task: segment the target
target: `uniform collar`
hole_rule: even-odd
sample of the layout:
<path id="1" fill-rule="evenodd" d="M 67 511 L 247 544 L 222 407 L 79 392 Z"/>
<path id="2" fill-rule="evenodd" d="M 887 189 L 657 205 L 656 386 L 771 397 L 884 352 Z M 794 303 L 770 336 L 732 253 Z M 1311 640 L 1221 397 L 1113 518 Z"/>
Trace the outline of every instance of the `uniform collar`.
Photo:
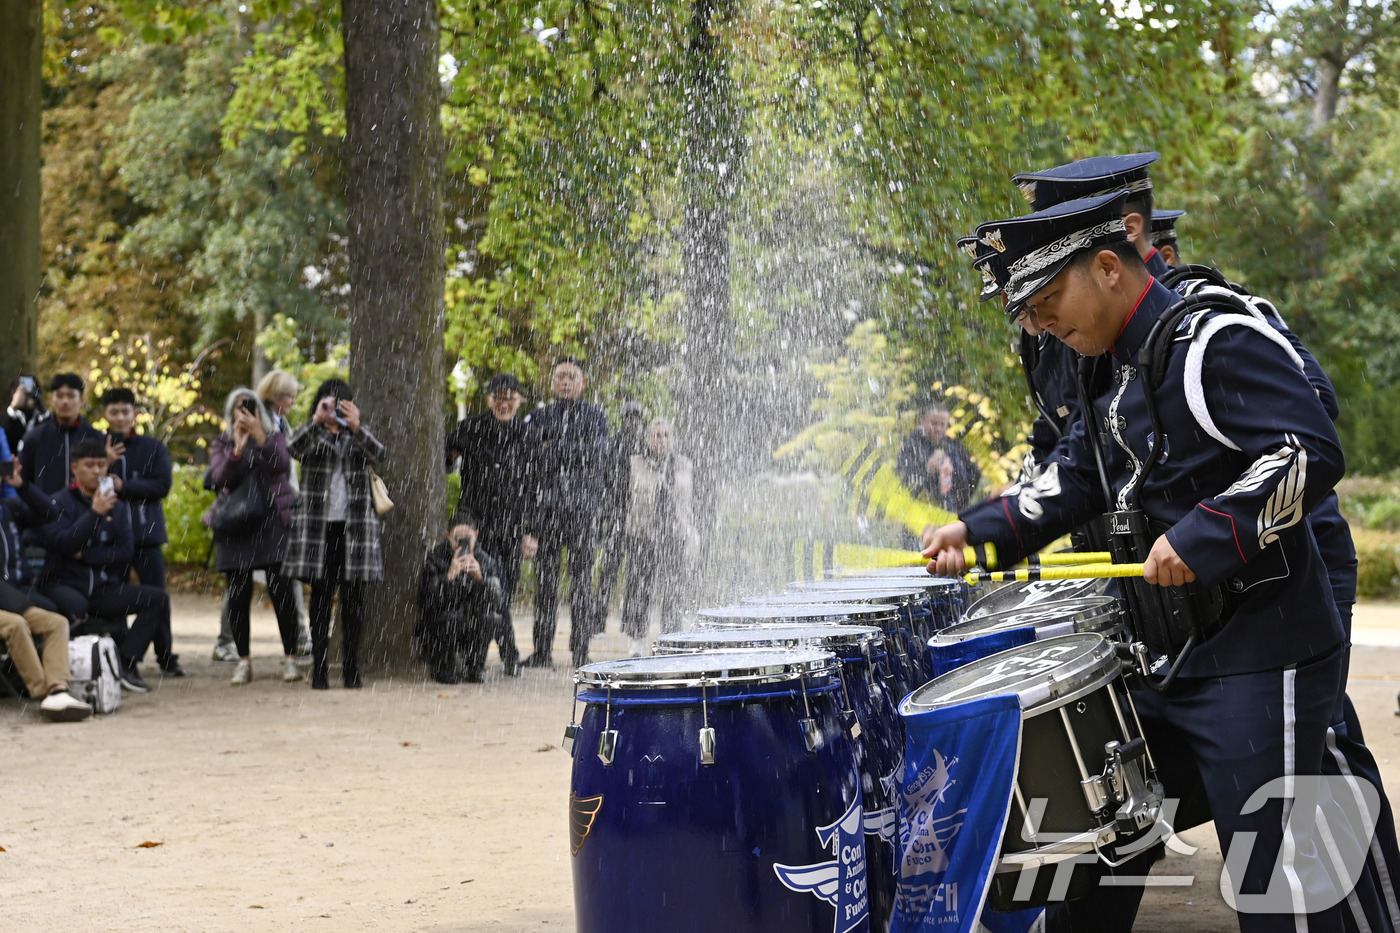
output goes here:
<path id="1" fill-rule="evenodd" d="M 1121 362 L 1131 361 L 1141 347 L 1160 315 L 1179 298 L 1176 294 L 1162 285 L 1154 278 L 1149 278 L 1147 286 L 1130 313 L 1112 347 L 1112 353 Z"/>
<path id="2" fill-rule="evenodd" d="M 1155 246 L 1150 253 L 1143 260 L 1148 270 L 1149 274 L 1156 278 L 1160 278 L 1166 275 L 1171 269 L 1162 257 L 1158 249 Z"/>

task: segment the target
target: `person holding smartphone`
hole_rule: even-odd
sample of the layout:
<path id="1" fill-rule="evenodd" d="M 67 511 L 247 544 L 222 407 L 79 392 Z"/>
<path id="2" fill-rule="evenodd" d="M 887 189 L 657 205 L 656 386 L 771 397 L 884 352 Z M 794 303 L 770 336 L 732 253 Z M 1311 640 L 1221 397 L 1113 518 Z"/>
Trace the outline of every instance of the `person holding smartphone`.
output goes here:
<path id="1" fill-rule="evenodd" d="M 363 422 L 350 385 L 339 378 L 323 381 L 314 394 L 308 421 L 294 432 L 288 442 L 289 452 L 301 464 L 301 492 L 293 508 L 291 533 L 282 571 L 311 584 L 312 689 L 329 688 L 328 640 L 334 597 L 339 590 L 342 610 L 342 680 L 346 689 L 362 687 L 358 653 L 363 624 L 365 585 L 383 580 L 380 518 L 373 507 L 369 471 L 387 458 L 388 451 Z"/>
<path id="2" fill-rule="evenodd" d="M 16 451 L 26 431 L 47 415 L 37 377 L 31 374 L 21 374 L 10 383 L 10 398 L 7 408 L 0 412 L 0 425 L 9 450 Z"/>
<path id="3" fill-rule="evenodd" d="M 113 387 L 102 395 L 103 414 L 108 424 L 107 441 L 108 474 L 120 499 L 127 505 L 131 513 L 134 547 L 132 568 L 140 584 L 166 589 L 166 574 L 163 547 L 168 540 L 163 505 L 172 487 L 172 469 L 168 450 L 161 440 L 137 431 L 137 398 L 129 388 Z M 172 636 L 168 625 L 155 633 L 153 645 L 157 662 L 162 672 L 169 676 L 183 677 L 185 672 L 172 648 Z"/>
<path id="4" fill-rule="evenodd" d="M 226 574 L 228 582 L 227 600 L 232 632 L 239 659 L 230 682 L 235 685 L 247 684 L 252 676 L 250 649 L 250 616 L 254 571 L 263 570 L 275 612 L 284 652 L 280 678 L 287 683 L 302 679 L 296 663 L 297 617 L 294 589 L 300 585 L 281 571 L 295 495 L 290 483 L 291 460 L 285 435 L 276 430 L 272 417 L 252 390 L 241 387 L 230 393 L 225 406 L 226 429 L 212 444 L 210 477 L 220 496 L 230 496 L 246 483 L 259 483 L 262 511 L 251 526 L 234 532 L 215 531 L 216 569 Z"/>
<path id="5" fill-rule="evenodd" d="M 427 554 L 420 575 L 418 595 L 419 618 L 415 633 L 435 681 L 446 684 L 482 682 L 486 655 L 505 603 L 500 571 L 496 560 L 479 547 L 479 521 L 468 512 L 460 511 L 450 519 L 445 541 L 440 542 Z"/>
<path id="6" fill-rule="evenodd" d="M 50 405 L 53 417 L 31 425 L 24 435 L 17 453 L 23 467 L 25 478 L 44 493 L 54 495 L 68 487 L 72 476 L 73 448 L 86 439 L 104 440 L 103 435 L 85 421 L 82 415 L 85 387 L 83 379 L 75 373 L 59 373 L 50 381 Z"/>
<path id="7" fill-rule="evenodd" d="M 138 671 L 138 662 L 158 630 L 169 627 L 170 606 L 168 595 L 163 589 L 128 582 L 129 567 L 135 549 L 129 507 L 118 496 L 113 478 L 107 475 L 107 449 L 105 440 L 90 436 L 72 448 L 73 485 L 54 497 L 60 516 L 45 529 L 49 544 L 47 563 L 51 575 L 43 591 L 72 622 L 79 623 L 91 616 L 121 618 L 123 627 L 117 636 L 121 665 L 119 674 L 123 687 L 134 692 L 147 692 L 150 688 Z M 135 619 L 128 630 L 125 619 L 134 613 Z"/>

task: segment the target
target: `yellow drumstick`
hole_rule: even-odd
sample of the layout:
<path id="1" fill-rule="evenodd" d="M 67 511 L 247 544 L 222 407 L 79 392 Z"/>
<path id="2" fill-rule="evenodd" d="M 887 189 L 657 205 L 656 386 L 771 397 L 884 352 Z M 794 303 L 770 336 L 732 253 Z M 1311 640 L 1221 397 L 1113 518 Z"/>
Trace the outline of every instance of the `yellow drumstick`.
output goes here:
<path id="1" fill-rule="evenodd" d="M 1142 577 L 1144 565 L 1140 563 L 1126 563 L 1122 564 L 1100 563 L 1065 567 L 1038 568 L 1034 567 L 1007 571 L 973 571 L 965 574 L 964 579 L 971 585 L 987 582 L 1025 582 L 1059 580 Z"/>

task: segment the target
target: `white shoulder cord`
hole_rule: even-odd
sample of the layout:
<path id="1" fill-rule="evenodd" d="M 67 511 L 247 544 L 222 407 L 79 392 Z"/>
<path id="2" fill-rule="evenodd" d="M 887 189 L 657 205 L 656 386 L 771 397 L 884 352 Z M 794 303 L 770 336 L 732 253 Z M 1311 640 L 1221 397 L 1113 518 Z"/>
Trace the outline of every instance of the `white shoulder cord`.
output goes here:
<path id="1" fill-rule="evenodd" d="M 1200 426 L 1208 435 L 1232 450 L 1242 450 L 1239 446 L 1226 437 L 1214 423 L 1207 409 L 1202 382 L 1202 372 L 1204 356 L 1207 345 L 1214 335 L 1225 327 L 1233 325 L 1244 326 L 1261 334 L 1283 349 L 1302 372 L 1304 367 L 1301 358 L 1285 338 L 1272 327 L 1258 318 L 1237 313 L 1218 315 L 1210 318 L 1195 335 L 1188 350 L 1184 373 L 1184 385 L 1188 406 Z"/>

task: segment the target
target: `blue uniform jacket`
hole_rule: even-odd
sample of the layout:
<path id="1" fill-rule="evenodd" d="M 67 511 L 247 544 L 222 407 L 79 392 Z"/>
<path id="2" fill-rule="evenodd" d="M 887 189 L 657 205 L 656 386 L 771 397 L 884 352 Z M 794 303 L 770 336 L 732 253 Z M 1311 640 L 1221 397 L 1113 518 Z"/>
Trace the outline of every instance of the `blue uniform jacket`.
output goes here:
<path id="1" fill-rule="evenodd" d="M 47 529 L 49 545 L 48 557 L 54 582 L 68 586 L 89 597 L 105 584 L 125 581 L 134 552 L 134 546 L 129 509 L 120 499 L 105 517 L 91 509 L 91 500 L 75 487 L 71 487 L 54 498 L 60 513 L 56 521 Z"/>
<path id="2" fill-rule="evenodd" d="M 29 483 L 24 483 L 16 492 L 16 497 L 3 500 L 0 518 L 0 571 L 4 580 L 18 587 L 26 586 L 31 583 L 31 569 L 25 556 L 21 533 L 21 528 L 37 528 L 58 517 L 58 509 L 52 500 Z"/>
<path id="3" fill-rule="evenodd" d="M 1356 597 L 1358 561 L 1348 523 L 1341 514 L 1336 494 L 1332 493 L 1310 513 L 1308 518 L 1329 576 L 1335 602 L 1339 607 L 1354 604 Z M 1305 372 L 1330 418 L 1335 422 L 1340 411 L 1335 389 L 1322 367 L 1298 337 L 1287 326 L 1280 314 L 1272 303 L 1248 294 L 1240 294 L 1254 308 L 1262 319 L 1286 338 L 1302 360 Z M 1200 279 L 1187 279 L 1175 284 L 1174 289 L 1184 296 L 1219 289 Z"/>
<path id="4" fill-rule="evenodd" d="M 127 504 L 131 512 L 135 547 L 164 545 L 168 540 L 162 502 L 170 493 L 172 482 L 172 470 L 168 451 L 164 443 L 154 438 L 137 434 L 126 437 L 124 455 L 109 466 L 109 475 L 120 477 L 122 481 L 121 500 Z"/>
<path id="5" fill-rule="evenodd" d="M 70 481 L 71 447 L 88 437 L 103 440 L 103 435 L 81 419 L 70 425 L 60 425 L 56 419 L 51 418 L 29 428 L 20 444 L 19 458 L 22 465 L 24 482 L 34 484 L 42 491 L 54 497 L 68 486 Z"/>
<path id="6" fill-rule="evenodd" d="M 1344 460 L 1334 428 L 1296 353 L 1274 329 L 1248 315 L 1205 312 L 1188 316 L 1174 336 L 1164 380 L 1155 394 L 1166 437 L 1164 449 L 1143 490 L 1143 507 L 1150 518 L 1170 527 L 1168 540 L 1205 586 L 1223 585 L 1228 623 L 1194 653 L 1182 676 L 1199 677 L 1276 669 L 1325 652 L 1344 639 L 1318 548 L 1305 516 L 1327 497 L 1344 472 Z M 1000 497 L 964 512 L 971 542 L 993 541 L 1008 560 L 1031 553 L 1102 511 L 1127 507 L 1127 489 L 1148 455 L 1152 437 L 1136 356 L 1156 320 L 1179 296 L 1154 281 L 1150 283 L 1114 345 L 1113 386 L 1093 402 L 1095 423 L 1108 436 L 1104 449 L 1114 501 L 1105 502 L 1082 418 L 1032 481 L 1013 485 Z"/>

